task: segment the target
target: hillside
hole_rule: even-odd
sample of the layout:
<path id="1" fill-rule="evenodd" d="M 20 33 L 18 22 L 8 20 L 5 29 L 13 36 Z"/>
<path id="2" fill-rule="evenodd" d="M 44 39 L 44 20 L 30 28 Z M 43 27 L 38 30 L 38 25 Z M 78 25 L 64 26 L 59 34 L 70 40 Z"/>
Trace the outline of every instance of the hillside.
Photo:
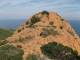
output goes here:
<path id="1" fill-rule="evenodd" d="M 13 30 L 9 29 L 6 29 L 0 28 L 0 40 L 4 40 L 5 39 L 13 34 Z"/>
<path id="2" fill-rule="evenodd" d="M 23 57 L 24 59 L 25 60 L 27 59 L 25 58 L 32 54 L 35 54 L 41 57 L 44 57 L 44 55 L 40 48 L 45 45 L 50 43 L 55 42 L 59 44 L 63 44 L 61 45 L 62 49 L 66 46 L 69 47 L 70 51 L 70 52 L 74 52 L 72 50 L 78 51 L 77 52 L 79 55 L 80 53 L 80 39 L 78 35 L 77 35 L 75 31 L 68 22 L 69 21 L 67 21 L 61 17 L 61 16 L 54 12 L 50 12 L 45 11 L 41 12 L 35 14 L 31 17 L 25 22 L 22 24 L 21 25 L 14 33 L 12 36 L 7 38 L 7 39 L 9 42 L 10 43 L 16 47 L 23 49 L 24 53 Z M 72 60 L 70 59 L 65 59 L 68 60 Z M 51 45 L 56 45 L 54 44 L 53 44 Z M 76 59 L 78 60 L 80 58 Z M 73 54 L 74 56 L 74 53 Z"/>

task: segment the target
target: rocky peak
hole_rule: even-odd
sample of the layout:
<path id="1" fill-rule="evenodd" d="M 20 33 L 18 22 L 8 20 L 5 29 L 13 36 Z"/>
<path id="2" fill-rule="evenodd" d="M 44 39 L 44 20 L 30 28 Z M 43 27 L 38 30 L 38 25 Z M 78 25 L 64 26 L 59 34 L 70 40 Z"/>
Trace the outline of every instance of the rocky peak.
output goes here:
<path id="1" fill-rule="evenodd" d="M 31 17 L 19 27 L 13 35 L 14 36 L 9 37 L 7 40 L 14 45 L 19 47 L 20 46 L 22 47 L 25 53 L 24 56 L 28 56 L 27 55 L 32 53 L 41 54 L 40 48 L 41 46 L 46 44 L 50 42 L 55 42 L 60 43 L 66 46 L 68 46 L 78 51 L 79 54 L 80 52 L 80 40 L 78 36 L 74 30 L 67 21 L 60 16 L 55 12 L 51 12 L 43 11 L 44 12 L 40 12 L 36 14 Z"/>

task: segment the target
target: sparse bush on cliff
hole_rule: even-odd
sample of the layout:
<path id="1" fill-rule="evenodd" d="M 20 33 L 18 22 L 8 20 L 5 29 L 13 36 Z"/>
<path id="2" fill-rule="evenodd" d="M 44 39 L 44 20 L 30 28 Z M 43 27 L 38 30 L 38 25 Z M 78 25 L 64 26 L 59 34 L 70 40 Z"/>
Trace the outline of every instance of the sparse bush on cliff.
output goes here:
<path id="1" fill-rule="evenodd" d="M 30 41 L 33 40 L 34 36 L 29 35 L 29 36 L 24 37 L 24 38 L 20 36 L 18 40 L 16 40 L 16 42 L 25 44 L 25 43 Z"/>
<path id="2" fill-rule="evenodd" d="M 55 23 L 51 21 L 51 22 L 48 23 L 51 25 L 53 25 Z"/>
<path id="3" fill-rule="evenodd" d="M 18 29 L 17 31 L 18 33 L 21 32 L 21 29 Z"/>
<path id="4" fill-rule="evenodd" d="M 27 58 L 24 60 L 52 60 L 48 58 L 44 55 L 41 56 L 37 54 L 29 54 Z"/>
<path id="5" fill-rule="evenodd" d="M 64 21 L 64 19 L 61 19 L 61 21 Z"/>
<path id="6" fill-rule="evenodd" d="M 64 46 L 61 44 L 59 44 L 55 42 L 51 43 L 49 43 L 45 45 L 44 44 L 41 48 L 42 53 L 47 56 L 47 57 L 51 59 L 62 60 L 80 60 L 80 55 L 79 57 L 77 51 L 75 51 L 71 48 L 66 46 Z"/>
<path id="7" fill-rule="evenodd" d="M 18 40 L 15 41 L 18 43 L 24 43 L 22 44 L 26 43 L 27 40 L 25 38 L 21 37 L 20 36 Z"/>
<path id="8" fill-rule="evenodd" d="M 22 60 L 23 57 L 22 57 L 24 53 L 22 49 L 14 47 L 13 45 L 6 44 L 2 46 L 0 46 L 0 60 Z"/>
<path id="9" fill-rule="evenodd" d="M 1 40 L 0 42 L 0 46 L 5 44 L 9 42 L 6 40 Z"/>
<path id="10" fill-rule="evenodd" d="M 63 29 L 62 25 L 61 27 L 60 25 L 60 29 Z"/>
<path id="11" fill-rule="evenodd" d="M 16 41 L 19 42 L 23 43 L 25 40 L 24 38 L 20 37 L 18 37 L 20 38 Z"/>
<path id="12" fill-rule="evenodd" d="M 74 36 L 74 33 L 71 31 L 67 31 L 73 36 Z"/>
<path id="13" fill-rule="evenodd" d="M 55 27 L 48 27 L 44 28 L 42 32 L 41 31 L 40 36 L 45 37 L 47 37 L 49 35 L 55 36 L 59 34 L 54 28 Z"/>
<path id="14" fill-rule="evenodd" d="M 42 15 L 49 15 L 49 12 L 45 11 L 44 11 L 40 13 L 42 13 Z"/>
<path id="15" fill-rule="evenodd" d="M 38 59 L 37 55 L 33 54 L 29 54 L 31 55 L 27 55 L 29 56 L 25 59 L 28 60 L 38 60 Z"/>
<path id="16" fill-rule="evenodd" d="M 24 24 L 28 25 L 29 23 L 29 21 L 28 21 Z"/>
<path id="17" fill-rule="evenodd" d="M 40 21 L 40 18 L 36 16 L 32 16 L 30 23 L 29 27 L 30 26 L 31 27 L 36 23 Z"/>
<path id="18" fill-rule="evenodd" d="M 40 33 L 40 36 L 45 37 L 46 37 L 50 34 L 46 31 L 44 31 Z"/>
<path id="19" fill-rule="evenodd" d="M 59 33 L 53 28 L 49 28 L 48 33 L 54 36 L 58 35 Z"/>

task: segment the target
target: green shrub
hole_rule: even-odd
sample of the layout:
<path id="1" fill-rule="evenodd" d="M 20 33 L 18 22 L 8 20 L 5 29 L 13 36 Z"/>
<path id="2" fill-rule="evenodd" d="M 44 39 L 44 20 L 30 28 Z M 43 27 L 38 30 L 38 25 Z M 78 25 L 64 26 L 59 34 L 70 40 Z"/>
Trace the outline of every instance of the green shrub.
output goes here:
<path id="1" fill-rule="evenodd" d="M 67 31 L 73 36 L 74 36 L 74 33 L 71 31 Z"/>
<path id="2" fill-rule="evenodd" d="M 61 19 L 61 21 L 64 21 L 64 19 Z"/>
<path id="3" fill-rule="evenodd" d="M 20 37 L 19 36 L 19 40 L 16 41 L 19 42 L 23 43 L 25 40 L 24 38 Z"/>
<path id="4" fill-rule="evenodd" d="M 31 55 L 27 55 L 29 56 L 25 59 L 28 60 L 38 60 L 38 57 L 36 55 L 32 54 L 29 54 Z"/>
<path id="5" fill-rule="evenodd" d="M 45 11 L 44 11 L 40 13 L 42 13 L 42 15 L 49 15 L 49 12 Z"/>
<path id="6" fill-rule="evenodd" d="M 20 36 L 18 40 L 15 41 L 21 43 L 25 43 L 30 41 L 33 40 L 34 36 L 30 36 L 32 35 L 28 36 L 24 37 L 26 38 L 21 37 Z"/>
<path id="7" fill-rule="evenodd" d="M 64 46 L 61 44 L 59 44 L 55 42 L 52 43 L 49 43 L 41 47 L 41 50 L 43 54 L 47 56 L 47 57 L 51 59 L 62 60 L 80 60 L 80 55 L 79 57 L 77 51 L 75 51 L 71 48 L 66 46 Z"/>
<path id="8" fill-rule="evenodd" d="M 45 37 L 46 37 L 50 34 L 46 31 L 44 31 L 40 33 L 40 36 Z"/>
<path id="9" fill-rule="evenodd" d="M 26 24 L 27 26 L 29 23 L 29 21 L 27 21 Z"/>
<path id="10" fill-rule="evenodd" d="M 22 57 L 24 53 L 22 49 L 14 47 L 15 46 L 8 44 L 4 44 L 6 45 L 0 46 L 0 60 L 22 60 Z"/>
<path id="11" fill-rule="evenodd" d="M 19 32 L 17 33 L 21 32 L 21 29 L 16 30 Z"/>
<path id="12" fill-rule="evenodd" d="M 58 35 L 59 33 L 53 28 L 49 28 L 48 33 L 54 36 Z"/>
<path id="13" fill-rule="evenodd" d="M 9 42 L 6 40 L 1 40 L 0 42 L 0 46 L 5 44 Z"/>
<path id="14" fill-rule="evenodd" d="M 53 25 L 55 23 L 53 22 L 49 22 L 50 25 Z"/>
<path id="15" fill-rule="evenodd" d="M 36 16 L 33 16 L 31 19 L 29 27 L 30 26 L 31 27 L 36 23 L 40 21 L 40 18 Z"/>
<path id="16" fill-rule="evenodd" d="M 43 30 L 40 34 L 40 36 L 46 37 L 50 35 L 55 36 L 59 34 L 54 28 L 55 27 L 45 27 L 47 28 L 43 28 Z"/>
<path id="17" fill-rule="evenodd" d="M 60 25 L 60 29 L 63 29 L 62 25 L 61 27 Z"/>

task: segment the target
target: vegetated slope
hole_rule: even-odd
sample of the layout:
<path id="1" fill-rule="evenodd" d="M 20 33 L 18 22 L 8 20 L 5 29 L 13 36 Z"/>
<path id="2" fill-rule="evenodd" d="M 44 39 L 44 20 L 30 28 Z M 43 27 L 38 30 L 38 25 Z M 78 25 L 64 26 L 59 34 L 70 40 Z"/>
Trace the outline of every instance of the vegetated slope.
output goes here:
<path id="1" fill-rule="evenodd" d="M 0 28 L 0 39 L 4 39 L 12 35 L 13 34 L 13 30 L 5 29 Z"/>
<path id="2" fill-rule="evenodd" d="M 44 55 L 43 54 L 40 48 L 42 46 L 51 42 L 56 42 L 61 44 L 65 46 L 67 46 L 78 52 L 79 55 L 80 53 L 80 39 L 79 37 L 74 30 L 67 21 L 60 16 L 56 13 L 55 12 L 51 12 L 43 11 L 44 12 L 40 12 L 36 14 L 31 17 L 25 22 L 19 27 L 21 28 L 18 28 L 12 36 L 7 38 L 7 39 L 9 42 L 10 43 L 17 47 L 22 48 L 24 51 L 24 60 L 31 54 L 34 54 L 32 55 L 36 54 L 40 56 L 40 57 Z"/>
<path id="3" fill-rule="evenodd" d="M 13 45 L 9 44 L 5 44 L 1 46 L 0 47 L 0 60 L 22 60 L 24 58 L 22 57 L 24 53 L 22 49 L 14 47 Z"/>
<path id="4" fill-rule="evenodd" d="M 23 58 L 24 51 L 20 48 L 18 48 L 11 44 L 6 40 L 6 38 L 12 35 L 14 31 L 14 30 L 9 29 L 11 30 L 8 29 L 4 29 L 0 28 L 0 60 L 22 60 Z"/>
<path id="5" fill-rule="evenodd" d="M 0 40 L 4 40 L 5 39 L 13 34 L 13 30 L 9 29 L 6 29 L 0 28 Z"/>
<path id="6" fill-rule="evenodd" d="M 59 44 L 55 42 L 50 42 L 52 43 L 49 43 L 45 45 L 44 44 L 41 48 L 41 50 L 45 56 L 46 55 L 49 59 L 62 60 L 80 60 L 80 56 L 78 55 L 77 51 L 76 51 L 69 47 L 65 46 L 64 46 L 61 44 Z"/>

